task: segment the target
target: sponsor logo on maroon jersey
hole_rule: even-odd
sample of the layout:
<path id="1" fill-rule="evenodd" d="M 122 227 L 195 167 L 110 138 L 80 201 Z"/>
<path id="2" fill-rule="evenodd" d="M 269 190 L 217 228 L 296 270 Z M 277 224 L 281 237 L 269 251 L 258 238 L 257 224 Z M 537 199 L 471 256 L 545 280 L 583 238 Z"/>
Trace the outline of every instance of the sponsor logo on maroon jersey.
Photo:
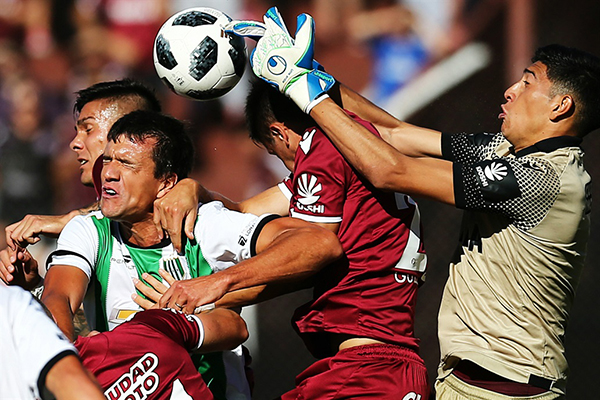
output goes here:
<path id="1" fill-rule="evenodd" d="M 158 367 L 158 357 L 152 353 L 147 353 L 131 366 L 129 372 L 124 374 L 108 389 L 104 393 L 108 400 L 114 400 L 120 399 L 127 400 L 137 400 L 146 399 L 150 395 L 157 390 L 159 383 L 159 375 L 153 371 Z"/>
<path id="2" fill-rule="evenodd" d="M 322 204 L 316 204 L 321 196 L 316 194 L 322 190 L 322 185 L 318 182 L 318 178 L 316 176 L 307 174 L 302 174 L 298 181 L 298 196 L 296 204 L 296 208 L 299 210 L 308 211 L 317 214 L 322 214 L 325 210 L 325 206 Z"/>

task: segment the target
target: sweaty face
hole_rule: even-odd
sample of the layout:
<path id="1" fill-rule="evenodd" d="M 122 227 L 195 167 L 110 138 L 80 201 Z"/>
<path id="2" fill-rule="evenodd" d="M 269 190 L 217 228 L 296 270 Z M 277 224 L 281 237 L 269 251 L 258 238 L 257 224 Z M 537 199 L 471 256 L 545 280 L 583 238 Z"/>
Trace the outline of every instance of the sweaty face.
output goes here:
<path id="1" fill-rule="evenodd" d="M 114 220 L 135 223 L 152 217 L 153 203 L 159 192 L 164 186 L 163 180 L 154 178 L 155 164 L 152 158 L 152 151 L 156 142 L 156 139 L 148 139 L 142 142 L 134 143 L 121 136 L 116 143 L 110 142 L 106 146 L 103 157 L 102 180 L 102 193 L 100 204 L 102 212 L 105 216 Z"/>
<path id="2" fill-rule="evenodd" d="M 506 90 L 504 96 L 507 101 L 502 107 L 502 112 L 498 118 L 503 119 L 502 128 L 503 134 L 514 146 L 517 151 L 535 143 L 542 138 L 538 135 L 544 134 L 544 129 L 549 120 L 549 114 L 552 108 L 550 93 L 552 85 L 547 75 L 547 66 L 537 61 L 525 70 L 521 79 Z"/>
<path id="3" fill-rule="evenodd" d="M 80 166 L 81 181 L 85 186 L 93 186 L 92 170 L 95 160 L 102 155 L 106 144 L 107 135 L 113 123 L 128 112 L 117 101 L 106 99 L 98 99 L 90 102 L 84 105 L 76 121 L 76 134 L 74 139 L 70 142 L 70 148 L 77 153 L 77 160 Z"/>

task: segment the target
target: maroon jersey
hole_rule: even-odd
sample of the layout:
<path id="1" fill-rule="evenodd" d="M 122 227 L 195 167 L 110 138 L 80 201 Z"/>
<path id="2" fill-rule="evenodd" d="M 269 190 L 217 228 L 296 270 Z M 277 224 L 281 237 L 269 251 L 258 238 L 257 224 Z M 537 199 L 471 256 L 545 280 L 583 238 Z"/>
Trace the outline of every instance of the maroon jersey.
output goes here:
<path id="1" fill-rule="evenodd" d="M 316 280 L 314 301 L 297 310 L 295 322 L 301 334 L 328 332 L 348 334 L 360 337 L 366 337 L 417 349 L 418 341 L 414 336 L 414 312 L 418 287 L 425 270 L 426 258 L 421 244 L 419 213 L 415 202 L 407 195 L 377 190 L 352 168 L 317 126 L 306 130 L 295 154 L 295 168 L 292 176 L 280 184 L 280 188 L 290 199 L 290 216 L 313 222 L 340 224 L 338 235 L 347 257 L 344 264 L 323 270 Z M 310 340 L 306 343 L 316 356 L 324 355 L 317 344 Z M 375 127 L 351 114 L 355 120 L 377 135 Z M 303 335 L 314 339 L 320 335 Z"/>
<path id="2" fill-rule="evenodd" d="M 90 337 L 79 337 L 75 343 L 84 365 L 95 375 L 102 387 L 108 400 L 125 399 L 137 400 L 142 399 L 205 399 L 212 400 L 213 396 L 195 367 L 188 352 L 198 348 L 202 335 L 195 316 L 188 316 L 177 311 L 153 309 L 138 313 L 131 320 L 117 327 L 112 331 L 103 333 Z"/>

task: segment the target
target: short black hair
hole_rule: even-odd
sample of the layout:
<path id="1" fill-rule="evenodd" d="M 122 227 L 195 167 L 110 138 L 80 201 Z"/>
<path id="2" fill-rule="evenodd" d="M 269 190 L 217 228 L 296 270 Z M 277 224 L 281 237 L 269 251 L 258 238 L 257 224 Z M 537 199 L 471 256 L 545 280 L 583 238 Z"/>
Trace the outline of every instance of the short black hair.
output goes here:
<path id="1" fill-rule="evenodd" d="M 76 92 L 76 98 L 73 109 L 74 115 L 78 115 L 86 104 L 95 100 L 104 99 L 116 100 L 129 98 L 138 102 L 139 109 L 158 112 L 161 112 L 161 105 L 153 90 L 142 83 L 128 78 L 118 80 L 102 82 L 97 83 L 89 87 Z"/>
<path id="2" fill-rule="evenodd" d="M 306 128 L 317 125 L 312 118 L 304 112 L 290 99 L 266 82 L 260 79 L 252 79 L 249 93 L 246 98 L 245 113 L 246 121 L 250 136 L 253 141 L 261 146 L 270 143 L 274 140 L 269 130 L 269 125 L 274 122 L 282 122 L 289 126 L 296 132 L 303 132 Z"/>
<path id="3" fill-rule="evenodd" d="M 115 142 L 122 136 L 135 143 L 144 141 L 151 138 L 156 140 L 152 156 L 155 166 L 154 176 L 158 179 L 163 178 L 172 173 L 177 175 L 178 180 L 186 178 L 192 170 L 194 153 L 193 145 L 184 123 L 172 117 L 158 112 L 143 110 L 138 110 L 125 115 L 115 122 L 108 133 L 107 140 Z"/>
<path id="4" fill-rule="evenodd" d="M 575 104 L 575 126 L 579 136 L 584 136 L 588 133 L 600 127 L 600 58 L 578 49 L 552 44 L 537 49 L 532 59 L 532 63 L 540 62 L 547 67 L 547 75 L 552 84 L 551 95 L 569 94 L 573 96 Z"/>

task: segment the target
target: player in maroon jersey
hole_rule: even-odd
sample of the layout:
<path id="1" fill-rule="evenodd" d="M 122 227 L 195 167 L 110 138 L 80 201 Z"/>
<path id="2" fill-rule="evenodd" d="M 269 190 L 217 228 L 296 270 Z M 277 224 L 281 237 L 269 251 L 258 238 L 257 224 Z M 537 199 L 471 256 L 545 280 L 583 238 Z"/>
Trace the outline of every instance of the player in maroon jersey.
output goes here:
<path id="1" fill-rule="evenodd" d="M 75 342 L 84 366 L 94 374 L 102 387 L 108 400 L 127 399 L 200 399 L 212 400 L 213 396 L 198 372 L 188 353 L 192 351 L 211 352 L 233 348 L 246 339 L 247 335 L 224 343 L 220 338 L 232 335 L 223 335 L 223 330 L 233 327 L 232 331 L 243 331 L 244 322 L 239 315 L 229 309 L 218 309 L 206 314 L 186 315 L 178 311 L 166 309 L 154 309 L 138 313 L 129 321 L 110 331 L 87 337 L 80 336 Z M 211 313 L 222 314 L 220 319 L 211 318 Z M 218 326 L 215 321 L 221 322 Z"/>
<path id="2" fill-rule="evenodd" d="M 321 359 L 297 377 L 297 388 L 281 398 L 330 398 L 364 396 L 380 399 L 427 398 L 429 391 L 425 367 L 418 353 L 418 341 L 414 336 L 414 312 L 417 290 L 425 272 L 426 258 L 421 245 L 419 215 L 416 203 L 407 195 L 377 190 L 354 171 L 310 117 L 297 108 L 294 103 L 262 81 L 254 83 L 247 100 L 246 112 L 252 139 L 280 158 L 292 172 L 291 176 L 279 185 L 279 190 L 271 190 L 244 203 L 244 211 L 251 211 L 255 202 L 258 207 L 265 207 L 264 199 L 273 210 L 289 209 L 290 216 L 316 223 L 337 233 L 347 257 L 344 261 L 321 271 L 315 280 L 314 300 L 296 311 L 295 324 L 311 352 Z M 177 282 L 166 292 L 159 304 L 187 304 L 186 310 L 191 311 L 195 306 L 214 301 L 226 291 L 244 287 L 244 273 L 234 267 L 226 272 L 214 274 L 210 277 Z M 352 115 L 353 119 L 377 135 L 372 125 Z"/>

